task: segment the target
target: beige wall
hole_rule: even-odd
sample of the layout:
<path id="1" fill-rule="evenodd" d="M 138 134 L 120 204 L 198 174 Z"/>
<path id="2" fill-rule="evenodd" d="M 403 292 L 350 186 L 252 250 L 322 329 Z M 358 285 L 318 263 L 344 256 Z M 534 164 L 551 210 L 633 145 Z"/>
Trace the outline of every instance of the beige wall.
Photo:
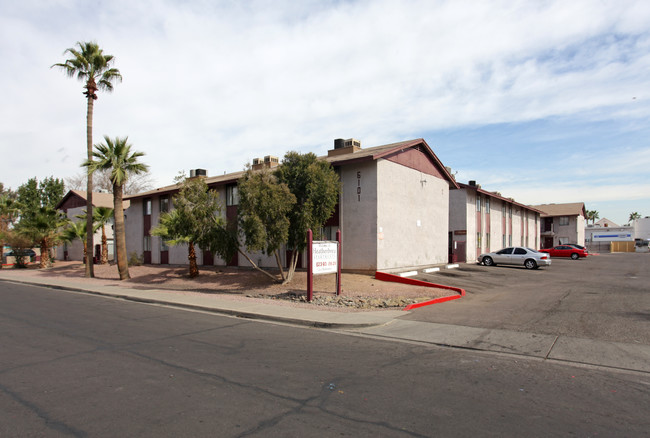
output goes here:
<path id="1" fill-rule="evenodd" d="M 447 250 L 449 215 L 449 183 L 441 179 L 390 161 L 381 159 L 377 161 L 378 192 L 377 197 L 377 270 L 404 267 L 414 267 L 445 263 L 448 257 Z"/>
<path id="2" fill-rule="evenodd" d="M 374 161 L 369 161 L 356 164 L 352 164 L 341 167 L 340 174 L 342 189 L 340 201 L 340 226 L 342 233 L 342 268 L 350 270 L 375 270 L 377 265 L 377 169 Z"/>
<path id="3" fill-rule="evenodd" d="M 568 216 L 569 220 L 567 225 L 560 225 L 560 217 L 558 216 L 553 217 L 553 229 L 555 233 L 554 240 L 554 245 L 558 245 L 561 239 L 563 243 L 576 243 L 580 245 L 585 245 L 585 218 L 580 215 L 576 216 Z"/>

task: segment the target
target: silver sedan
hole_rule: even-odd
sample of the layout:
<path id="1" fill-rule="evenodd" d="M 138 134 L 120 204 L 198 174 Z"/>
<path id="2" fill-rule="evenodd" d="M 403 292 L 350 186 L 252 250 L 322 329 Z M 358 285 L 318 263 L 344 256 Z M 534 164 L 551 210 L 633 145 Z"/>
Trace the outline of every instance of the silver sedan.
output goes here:
<path id="1" fill-rule="evenodd" d="M 494 266 L 498 264 L 503 264 L 524 266 L 528 269 L 536 269 L 541 266 L 551 266 L 551 259 L 548 254 L 542 253 L 530 248 L 520 247 L 508 247 L 495 252 L 481 254 L 478 258 L 478 262 L 486 266 Z"/>

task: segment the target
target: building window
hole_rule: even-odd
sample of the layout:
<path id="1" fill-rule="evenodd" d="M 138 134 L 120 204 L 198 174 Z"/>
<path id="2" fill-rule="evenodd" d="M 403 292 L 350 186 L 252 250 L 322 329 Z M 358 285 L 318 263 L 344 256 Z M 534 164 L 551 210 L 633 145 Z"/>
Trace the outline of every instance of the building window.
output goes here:
<path id="1" fill-rule="evenodd" d="M 559 225 L 561 226 L 565 226 L 569 225 L 569 217 L 567 216 L 563 216 L 559 217 Z"/>
<path id="2" fill-rule="evenodd" d="M 502 247 L 506 247 L 507 246 L 506 243 L 506 236 L 504 233 L 502 236 Z"/>
<path id="3" fill-rule="evenodd" d="M 486 198 L 485 203 L 485 209 L 486 213 L 490 213 L 490 198 Z"/>
<path id="4" fill-rule="evenodd" d="M 151 236 L 144 236 L 143 244 L 144 248 L 144 251 L 151 251 Z"/>
<path id="5" fill-rule="evenodd" d="M 144 199 L 143 204 L 143 215 L 147 216 L 152 214 L 152 202 L 150 198 L 147 199 Z"/>
<path id="6" fill-rule="evenodd" d="M 480 196 L 477 195 L 476 200 L 476 210 L 477 212 L 481 212 L 481 200 Z"/>
<path id="7" fill-rule="evenodd" d="M 477 247 L 479 250 L 482 249 L 481 234 L 480 232 L 477 232 Z"/>
<path id="8" fill-rule="evenodd" d="M 506 205 L 507 204 L 503 203 L 502 204 L 501 212 L 503 217 L 506 217 Z"/>
<path id="9" fill-rule="evenodd" d="M 229 206 L 235 206 L 239 204 L 239 198 L 238 189 L 237 185 L 232 184 L 234 185 L 228 185 L 226 189 L 227 191 L 226 198 L 227 196 L 226 205 Z"/>
<path id="10" fill-rule="evenodd" d="M 165 240 L 163 239 L 161 239 L 161 251 L 168 251 L 168 246 Z"/>
<path id="11" fill-rule="evenodd" d="M 513 209 L 511 204 L 509 207 L 509 217 L 512 218 L 513 213 Z"/>
<path id="12" fill-rule="evenodd" d="M 512 246 L 512 236 L 511 233 L 508 237 L 508 246 Z"/>
<path id="13" fill-rule="evenodd" d="M 160 199 L 160 211 L 161 213 L 170 211 L 169 210 L 169 196 L 165 195 L 167 196 L 162 196 Z"/>
<path id="14" fill-rule="evenodd" d="M 490 233 L 486 233 L 486 245 L 487 251 L 490 251 Z M 487 204 L 486 207 L 487 209 Z"/>

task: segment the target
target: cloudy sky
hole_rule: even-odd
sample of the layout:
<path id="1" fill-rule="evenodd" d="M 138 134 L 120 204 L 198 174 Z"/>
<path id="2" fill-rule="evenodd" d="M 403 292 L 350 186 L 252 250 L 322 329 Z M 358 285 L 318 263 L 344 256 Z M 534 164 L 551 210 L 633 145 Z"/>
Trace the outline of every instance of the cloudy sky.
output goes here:
<path id="1" fill-rule="evenodd" d="M 367 147 L 422 137 L 462 183 L 474 179 L 484 187 L 527 204 L 579 202 L 615 222 L 626 223 L 631 211 L 650 216 L 650 2 L 645 0 L 477 1 L 342 1 L 244 1 L 0 0 L 0 149 L 0 181 L 14 189 L 31 177 L 69 177 L 79 173 L 86 149 L 84 85 L 49 66 L 67 59 L 63 52 L 78 41 L 96 41 L 114 60 L 124 79 L 111 94 L 101 93 L 95 102 L 94 137 L 97 143 L 105 136 L 128 136 L 135 149 L 145 152 L 157 186 L 170 184 L 177 172 L 204 167 L 211 176 L 240 170 L 254 158 L 270 154 L 282 157 L 289 149 L 325 155 L 335 138 L 357 138 Z"/>

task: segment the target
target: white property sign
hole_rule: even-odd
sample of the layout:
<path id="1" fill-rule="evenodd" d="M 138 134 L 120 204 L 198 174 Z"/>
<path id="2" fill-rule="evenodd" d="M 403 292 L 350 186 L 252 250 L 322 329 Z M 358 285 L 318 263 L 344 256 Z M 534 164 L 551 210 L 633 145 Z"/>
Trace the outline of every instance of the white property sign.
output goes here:
<path id="1" fill-rule="evenodd" d="M 312 271 L 314 275 L 337 273 L 338 265 L 338 242 L 334 241 L 313 241 L 312 248 Z"/>

